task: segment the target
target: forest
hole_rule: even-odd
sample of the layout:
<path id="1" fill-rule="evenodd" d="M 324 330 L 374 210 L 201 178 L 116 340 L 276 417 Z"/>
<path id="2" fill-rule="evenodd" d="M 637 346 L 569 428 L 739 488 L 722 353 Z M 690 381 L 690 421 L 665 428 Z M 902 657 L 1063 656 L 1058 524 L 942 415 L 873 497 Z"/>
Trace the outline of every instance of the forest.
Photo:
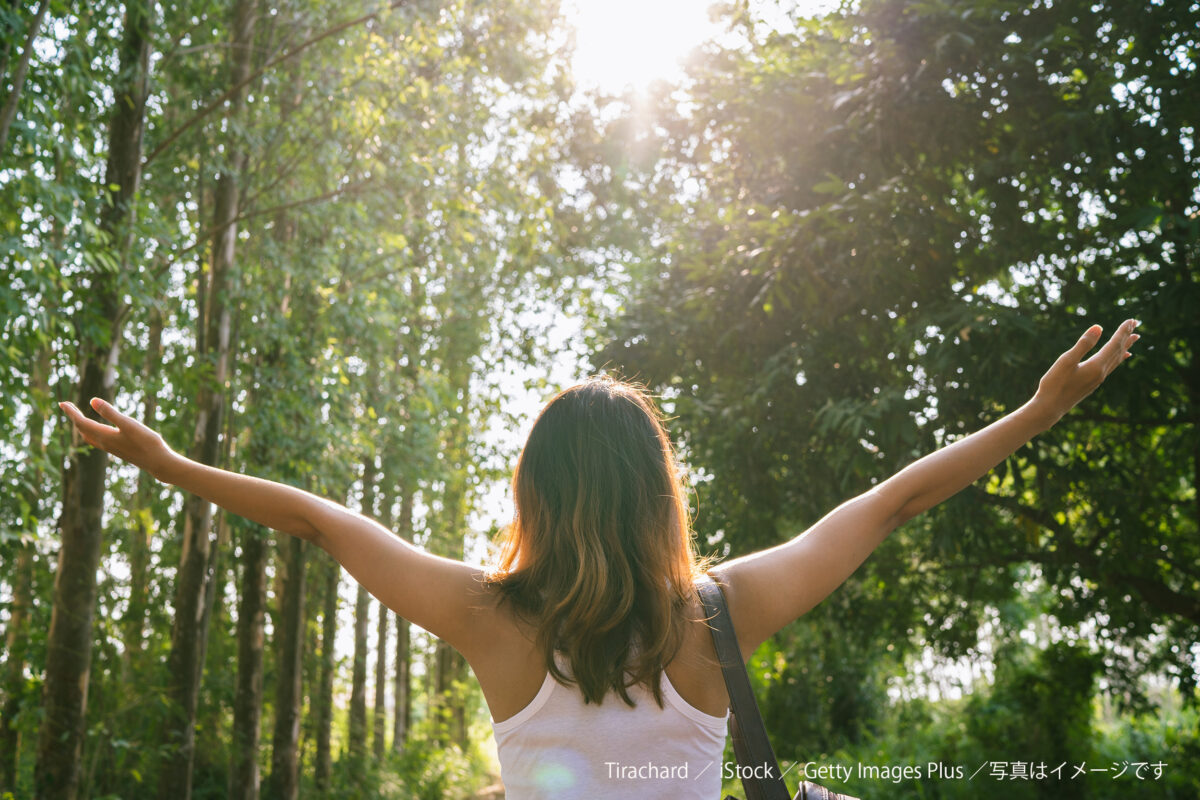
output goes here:
<path id="1" fill-rule="evenodd" d="M 791 787 L 810 765 L 853 765 L 831 788 L 865 798 L 1194 798 L 1200 795 L 1200 312 L 1200 3 L 1192 0 L 727 0 L 705 11 L 710 31 L 674 72 L 622 87 L 588 82 L 572 56 L 586 34 L 573 3 L 554 0 L 7 1 L 0 15 L 0 799 L 503 798 L 487 705 L 456 650 L 387 610 L 320 549 L 230 514 L 82 443 L 57 404 L 104 398 L 197 462 L 293 485 L 358 510 L 434 554 L 486 564 L 511 513 L 510 469 L 541 402 L 591 374 L 640 380 L 661 402 L 688 475 L 694 529 L 702 552 L 726 559 L 782 542 L 903 466 L 1022 405 L 1046 368 L 1089 324 L 1141 320 L 1138 353 L 1076 410 L 964 492 L 897 529 L 839 590 L 756 651 L 749 672 Z M 605 58 L 641 64 L 622 28 L 648 25 L 624 4 Z M 681 19 L 701 3 L 660 3 Z"/>

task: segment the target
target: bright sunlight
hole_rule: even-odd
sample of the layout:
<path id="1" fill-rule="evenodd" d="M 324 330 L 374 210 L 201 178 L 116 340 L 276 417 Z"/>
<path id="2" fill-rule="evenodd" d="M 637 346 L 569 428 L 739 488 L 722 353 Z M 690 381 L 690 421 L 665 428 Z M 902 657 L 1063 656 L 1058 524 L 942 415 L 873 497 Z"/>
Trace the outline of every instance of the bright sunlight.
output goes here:
<path id="1" fill-rule="evenodd" d="M 563 8 L 576 30 L 576 50 L 573 62 L 576 76 L 584 86 L 615 92 L 628 88 L 640 91 L 657 79 L 673 80 L 681 74 L 680 62 L 687 54 L 718 30 L 708 14 L 709 3 L 702 0 L 567 0 Z"/>
<path id="2" fill-rule="evenodd" d="M 576 48 L 573 61 L 575 76 L 583 87 L 616 93 L 628 89 L 642 91 L 656 80 L 676 81 L 683 76 L 683 64 L 690 53 L 705 41 L 720 35 L 722 26 L 713 20 L 710 11 L 716 3 L 706 0 L 564 0 L 565 17 L 576 31 Z M 777 30 L 790 31 L 793 15 L 812 16 L 830 11 L 838 5 L 838 0 L 797 0 L 789 3 L 776 0 L 751 0 L 750 6 L 759 22 Z"/>

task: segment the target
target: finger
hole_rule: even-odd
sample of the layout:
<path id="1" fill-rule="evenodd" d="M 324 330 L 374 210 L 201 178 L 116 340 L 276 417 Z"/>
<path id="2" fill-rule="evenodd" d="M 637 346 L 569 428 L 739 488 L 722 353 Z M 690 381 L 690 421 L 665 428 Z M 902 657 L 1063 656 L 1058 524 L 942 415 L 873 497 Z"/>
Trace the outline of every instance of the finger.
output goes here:
<path id="1" fill-rule="evenodd" d="M 1121 358 L 1122 363 L 1126 359 L 1130 358 L 1133 355 L 1129 348 L 1140 339 L 1140 335 L 1134 333 L 1128 340 L 1125 345 L 1126 349 Z"/>
<path id="2" fill-rule="evenodd" d="M 86 417 L 72 402 L 60 403 L 60 407 L 66 412 L 82 435 L 93 438 L 110 434 L 119 433 L 116 429 Z"/>
<path id="3" fill-rule="evenodd" d="M 93 397 L 90 402 L 91 407 L 104 418 L 115 424 L 119 424 L 125 421 L 126 417 L 110 404 L 106 401 L 99 397 Z"/>
<path id="4" fill-rule="evenodd" d="M 1136 320 L 1128 319 L 1121 324 L 1107 343 L 1084 364 L 1087 365 L 1095 364 L 1101 368 L 1105 376 L 1117 367 L 1125 358 L 1130 338 L 1134 336 L 1133 331 L 1137 324 Z"/>
<path id="5" fill-rule="evenodd" d="M 1129 338 L 1133 335 L 1133 331 L 1136 325 L 1136 320 L 1128 319 L 1121 324 L 1110 339 L 1096 356 L 1101 357 L 1106 361 L 1114 365 L 1120 361 L 1127 348 Z"/>
<path id="6" fill-rule="evenodd" d="M 1065 355 L 1071 358 L 1076 362 L 1080 361 L 1088 351 L 1092 349 L 1099 340 L 1102 332 L 1102 327 L 1097 324 L 1087 329 L 1082 335 L 1077 342 Z"/>

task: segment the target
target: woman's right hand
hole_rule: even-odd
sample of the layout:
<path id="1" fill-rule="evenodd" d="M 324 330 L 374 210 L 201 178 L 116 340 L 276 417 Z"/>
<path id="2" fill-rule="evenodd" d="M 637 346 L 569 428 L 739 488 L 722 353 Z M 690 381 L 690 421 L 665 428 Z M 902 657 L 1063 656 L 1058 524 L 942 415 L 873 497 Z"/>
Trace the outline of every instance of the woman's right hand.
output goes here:
<path id="1" fill-rule="evenodd" d="M 178 455 L 167 446 L 161 435 L 134 419 L 120 412 L 100 398 L 94 397 L 91 401 L 92 408 L 108 421 L 113 422 L 113 426 L 103 424 L 87 417 L 71 402 L 60 402 L 59 406 L 73 422 L 77 431 L 86 443 L 104 450 L 147 471 L 154 476 L 161 479 L 163 468 Z"/>

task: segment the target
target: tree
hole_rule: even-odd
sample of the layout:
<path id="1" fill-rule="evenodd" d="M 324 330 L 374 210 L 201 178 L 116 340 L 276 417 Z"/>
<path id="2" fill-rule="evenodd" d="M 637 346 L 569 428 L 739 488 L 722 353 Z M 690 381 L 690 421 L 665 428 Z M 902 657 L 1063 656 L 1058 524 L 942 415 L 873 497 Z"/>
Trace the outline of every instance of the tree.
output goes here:
<path id="1" fill-rule="evenodd" d="M 366 679 L 367 675 L 369 614 L 371 606 L 368 593 L 360 583 L 357 587 L 354 622 L 354 647 L 351 698 L 349 712 L 349 726 L 348 755 L 352 772 L 357 775 L 365 761 L 367 729 L 366 714 Z M 362 513 L 373 516 L 377 474 L 374 453 L 364 459 L 362 485 Z"/>
<path id="2" fill-rule="evenodd" d="M 317 709 L 318 723 L 314 783 L 320 793 L 328 790 L 332 767 L 331 731 L 334 707 L 333 700 L 334 673 L 336 668 L 335 645 L 337 626 L 338 589 L 341 567 L 331 558 L 325 558 L 322 567 L 324 579 L 324 600 L 322 622 L 321 657 L 319 687 L 315 705 Z"/>
<path id="3" fill-rule="evenodd" d="M 394 686 L 394 697 L 395 711 L 393 733 L 393 752 L 401 753 L 408 738 L 411 723 L 412 701 L 412 684 L 410 666 L 411 632 L 409 622 L 396 615 L 397 641 L 395 655 Z M 403 538 L 411 540 L 413 529 L 412 519 L 414 487 L 410 484 L 400 484 L 401 502 L 398 520 L 398 534 Z"/>
<path id="4" fill-rule="evenodd" d="M 254 800 L 258 797 L 259 777 L 257 754 L 260 737 L 260 723 L 262 704 L 265 592 L 266 543 L 262 531 L 246 526 L 241 526 L 242 572 L 240 583 L 237 636 L 238 644 L 237 692 L 234 707 L 234 716 L 230 747 L 231 762 L 229 796 L 241 800 Z"/>
<path id="5" fill-rule="evenodd" d="M 43 693 L 44 719 L 39 737 L 36 778 L 38 797 L 73 799 L 78 785 L 93 635 L 96 572 L 100 554 L 107 454 L 95 448 L 73 453 L 63 481 L 62 543 L 58 560 Z M 79 380 L 76 405 L 84 409 L 93 395 L 108 400 L 113 396 L 112 377 L 120 351 L 123 320 L 121 308 L 129 266 L 130 216 L 141 179 L 143 137 L 154 5 L 133 3 L 126 6 L 120 60 L 121 68 L 114 90 L 104 182 L 108 189 L 97 227 L 99 239 L 110 249 L 100 257 L 91 276 L 90 306 L 77 319 Z"/>
<path id="6" fill-rule="evenodd" d="M 25 33 L 24 44 L 11 80 L 11 87 L 6 100 L 0 112 L 0 153 L 4 152 L 7 145 L 8 133 L 12 122 L 16 115 L 19 99 L 24 85 L 33 51 L 33 43 L 49 9 L 49 0 L 41 0 Z M 3 56 L 0 60 L 0 77 L 8 78 L 7 69 L 11 51 L 12 40 L 8 36 L 17 33 L 13 25 L 11 30 L 5 32 Z"/>
<path id="7" fill-rule="evenodd" d="M 920 6 L 884 0 L 774 32 L 748 15 L 733 20 L 744 46 L 709 49 L 692 74 L 685 110 L 665 91 L 648 125 L 625 117 L 579 147 L 608 220 L 635 210 L 656 238 L 641 249 L 636 294 L 593 361 L 620 367 L 662 390 L 698 482 L 701 542 L 733 556 L 796 534 L 827 510 L 931 449 L 1025 401 L 1047 363 L 1092 320 L 1140 315 L 1154 343 L 1113 384 L 975 488 L 892 535 L 854 579 L 799 626 L 791 652 L 794 670 L 822 676 L 821 663 L 870 663 L 838 658 L 847 636 L 865 653 L 929 642 L 951 657 L 972 648 L 984 613 L 1016 595 L 1022 578 L 1044 581 L 1058 593 L 1052 612 L 1065 627 L 1098 620 L 1108 679 L 1124 685 L 1136 701 L 1136 677 L 1161 668 L 1191 687 L 1195 657 L 1174 643 L 1196 638 L 1196 515 L 1183 513 L 1194 487 L 1195 395 L 1189 392 L 1194 324 L 1179 304 L 1196 302 L 1195 221 L 1195 156 L 1185 143 L 1198 106 L 1193 70 L 1175 48 L 1192 39 L 1200 7 L 940 2 Z M 868 695 L 850 716 L 829 697 L 825 718 L 853 721 L 843 735 L 853 737 L 872 713 Z M 609 172 L 599 136 L 625 143 L 628 157 Z M 843 684 L 861 687 L 865 675 L 851 673 Z M 803 684 L 771 693 L 800 695 Z"/>
<path id="8" fill-rule="evenodd" d="M 305 583 L 306 555 L 306 543 L 299 538 L 288 537 L 280 543 L 281 555 L 280 561 L 285 570 L 278 618 L 281 626 L 277 640 L 277 657 L 278 673 L 276 681 L 275 720 L 272 754 L 272 765 L 266 795 L 273 800 L 294 800 L 299 794 L 299 737 L 302 694 L 301 690 Z"/>
<path id="9" fill-rule="evenodd" d="M 529 334 L 519 317 L 568 270 L 554 249 L 553 200 L 547 194 L 567 85 L 549 4 L 297 4 L 266 13 L 255 4 L 163 5 L 142 26 L 121 23 L 151 10 L 104 3 L 6 5 L 3 65 L 11 116 L 0 174 L 0 398 L 0 619 L 3 635 L 4 780 L 19 796 L 33 792 L 31 748 L 9 744 L 43 720 L 58 742 L 68 706 L 68 760 L 42 746 L 40 773 L 71 771 L 74 796 L 142 796 L 148 784 L 173 797 L 256 793 L 264 682 L 273 695 L 292 685 L 284 622 L 298 618 L 267 603 L 268 583 L 288 587 L 261 534 L 120 465 L 99 475 L 81 452 L 63 491 L 69 425 L 38 429 L 56 398 L 102 396 L 137 412 L 172 444 L 209 463 L 304 485 L 343 498 L 370 443 L 388 441 L 394 452 L 377 451 L 381 498 L 403 484 L 408 533 L 424 543 L 446 479 L 454 477 L 460 516 L 435 526 L 449 548 L 462 539 L 481 470 L 471 473 L 467 457 L 496 407 L 496 387 L 479 377 L 490 364 L 527 356 Z M 328 750 L 337 678 L 331 627 L 321 648 L 329 688 L 312 705 L 324 787 L 336 791 Z M 55 624 L 51 625 L 50 558 L 58 520 L 64 533 Z M 286 735 L 298 696 L 265 703 Z M 444 376 L 451 369 L 471 394 L 452 397 Z M 456 416 L 469 420 L 452 441 L 442 428 Z M 88 608 L 67 648 L 66 620 Z M 88 530 L 85 549 L 71 538 L 75 518 Z M 397 685 L 410 695 L 405 646 Z M 274 755 L 287 756 L 296 736 L 283 735 Z M 324 623 L 336 624 L 336 581 Z M 447 335 L 461 320 L 474 338 Z M 91 584 L 89 600 L 73 590 L 80 582 Z M 449 360 L 447 340 L 465 343 Z M 89 641 L 85 673 L 78 658 Z"/>
<path id="10" fill-rule="evenodd" d="M 251 74 L 256 10 L 251 0 L 239 0 L 232 8 L 231 41 L 228 53 L 230 95 L 228 119 L 233 123 L 226 160 L 221 169 L 214 195 L 210 269 L 198 276 L 201 311 L 198 321 L 197 351 L 212 371 L 210 380 L 201 383 L 195 405 L 197 413 L 190 457 L 201 463 L 216 466 L 227 399 L 224 388 L 229 373 L 233 347 L 232 334 L 237 303 L 231 292 L 237 283 L 235 276 L 241 173 L 245 168 L 247 155 L 236 128 L 245 99 L 240 88 Z M 169 687 L 174 708 L 168 718 L 167 737 L 177 747 L 160 772 L 159 799 L 191 797 L 196 710 L 207 638 L 209 585 L 216 553 L 211 536 L 213 506 L 201 497 L 189 496 L 185 506 L 184 540 L 174 606 L 176 614 L 172 638 L 169 672 L 172 682 Z"/>
<path id="11" fill-rule="evenodd" d="M 372 736 L 372 754 L 376 760 L 382 759 L 385 751 L 386 723 L 387 654 L 389 619 L 390 615 L 385 607 L 380 603 L 378 611 L 376 646 L 375 686 L 374 693 Z"/>

